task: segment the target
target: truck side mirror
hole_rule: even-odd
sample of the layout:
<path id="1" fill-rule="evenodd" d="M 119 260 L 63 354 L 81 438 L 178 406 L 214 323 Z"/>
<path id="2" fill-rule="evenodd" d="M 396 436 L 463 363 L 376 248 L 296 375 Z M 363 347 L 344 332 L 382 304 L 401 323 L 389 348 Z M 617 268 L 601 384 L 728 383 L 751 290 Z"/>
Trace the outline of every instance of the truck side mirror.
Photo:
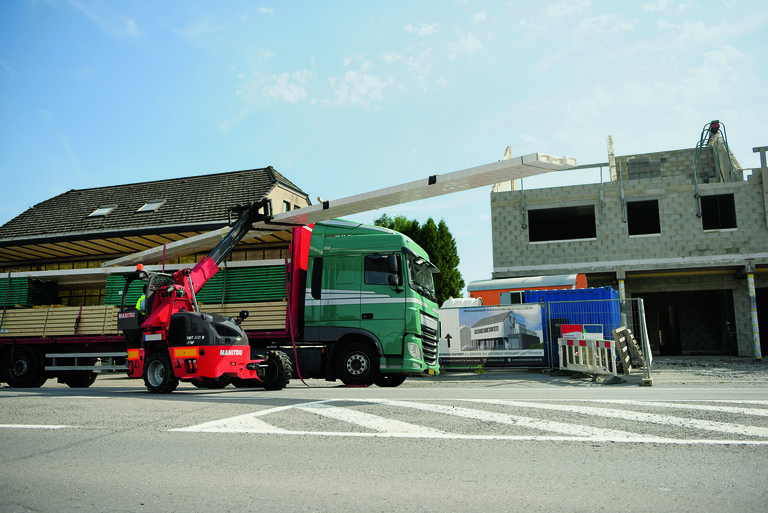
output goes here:
<path id="1" fill-rule="evenodd" d="M 390 273 L 399 274 L 400 271 L 398 254 L 392 254 L 388 255 L 387 259 L 388 269 Z"/>
<path id="2" fill-rule="evenodd" d="M 389 274 L 388 277 L 388 284 L 395 287 L 398 287 L 402 284 L 400 276 L 396 274 Z"/>

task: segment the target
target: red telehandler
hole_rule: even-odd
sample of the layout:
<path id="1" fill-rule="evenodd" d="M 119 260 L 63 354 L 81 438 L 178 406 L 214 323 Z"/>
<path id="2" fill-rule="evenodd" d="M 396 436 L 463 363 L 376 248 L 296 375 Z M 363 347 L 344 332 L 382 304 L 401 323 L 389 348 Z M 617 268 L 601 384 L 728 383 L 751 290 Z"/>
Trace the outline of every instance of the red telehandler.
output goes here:
<path id="1" fill-rule="evenodd" d="M 135 272 L 124 274 L 123 302 L 118 317 L 118 329 L 122 330 L 128 345 L 129 377 L 143 377 L 147 389 L 153 393 L 170 393 L 176 389 L 180 381 L 188 381 L 201 388 L 223 388 L 231 382 L 238 386 L 261 386 L 269 390 L 280 390 L 288 384 L 292 375 L 292 367 L 289 357 L 282 351 L 270 350 L 263 354 L 251 354 L 248 338 L 239 324 L 249 315 L 244 309 L 236 319 L 199 311 L 195 295 L 219 269 L 219 265 L 250 230 L 253 222 L 272 219 L 269 199 L 259 202 L 239 205 L 230 209 L 229 216 L 231 229 L 214 248 L 191 269 L 185 268 L 171 274 L 159 273 L 146 273 L 140 264 Z M 135 280 L 146 281 L 143 311 L 125 304 L 128 289 Z"/>

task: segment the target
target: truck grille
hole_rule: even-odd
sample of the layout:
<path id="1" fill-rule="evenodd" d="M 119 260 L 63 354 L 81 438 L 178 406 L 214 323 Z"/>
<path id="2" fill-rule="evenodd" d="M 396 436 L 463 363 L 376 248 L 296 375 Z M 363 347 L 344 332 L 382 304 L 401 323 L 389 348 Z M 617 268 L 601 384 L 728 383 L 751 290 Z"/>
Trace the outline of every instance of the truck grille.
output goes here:
<path id="1" fill-rule="evenodd" d="M 428 365 L 436 365 L 438 358 L 438 320 L 422 312 L 421 319 L 422 345 L 424 360 Z"/>

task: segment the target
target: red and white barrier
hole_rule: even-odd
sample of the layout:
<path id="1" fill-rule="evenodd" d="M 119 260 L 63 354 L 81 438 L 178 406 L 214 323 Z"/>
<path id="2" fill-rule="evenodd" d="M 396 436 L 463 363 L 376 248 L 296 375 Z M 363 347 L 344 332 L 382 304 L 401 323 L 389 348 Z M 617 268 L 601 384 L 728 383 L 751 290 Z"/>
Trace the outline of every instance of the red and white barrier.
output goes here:
<path id="1" fill-rule="evenodd" d="M 592 374 L 617 376 L 616 355 L 614 348 L 614 342 L 606 340 L 600 340 L 584 338 L 558 338 L 558 355 L 561 369 Z"/>

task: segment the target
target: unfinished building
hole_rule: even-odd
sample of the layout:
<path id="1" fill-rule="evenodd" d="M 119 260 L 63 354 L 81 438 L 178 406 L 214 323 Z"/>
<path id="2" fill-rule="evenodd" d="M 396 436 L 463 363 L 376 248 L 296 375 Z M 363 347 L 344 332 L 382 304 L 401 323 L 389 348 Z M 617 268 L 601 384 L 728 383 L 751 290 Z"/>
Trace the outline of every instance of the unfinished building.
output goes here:
<path id="1" fill-rule="evenodd" d="M 664 355 L 719 354 L 760 355 L 762 351 L 752 311 L 768 327 L 768 172 L 764 148 L 754 148 L 761 153 L 761 168 L 745 174 L 728 148 L 722 125 L 715 121 L 706 125 L 695 148 L 614 157 L 609 136 L 609 162 L 584 167 L 604 167 L 610 170 L 610 179 L 582 185 L 527 190 L 513 186 L 504 191 L 496 189 L 491 195 L 494 279 L 585 273 L 589 287 L 611 286 L 629 298 L 644 299 L 648 335 L 654 353 Z"/>

